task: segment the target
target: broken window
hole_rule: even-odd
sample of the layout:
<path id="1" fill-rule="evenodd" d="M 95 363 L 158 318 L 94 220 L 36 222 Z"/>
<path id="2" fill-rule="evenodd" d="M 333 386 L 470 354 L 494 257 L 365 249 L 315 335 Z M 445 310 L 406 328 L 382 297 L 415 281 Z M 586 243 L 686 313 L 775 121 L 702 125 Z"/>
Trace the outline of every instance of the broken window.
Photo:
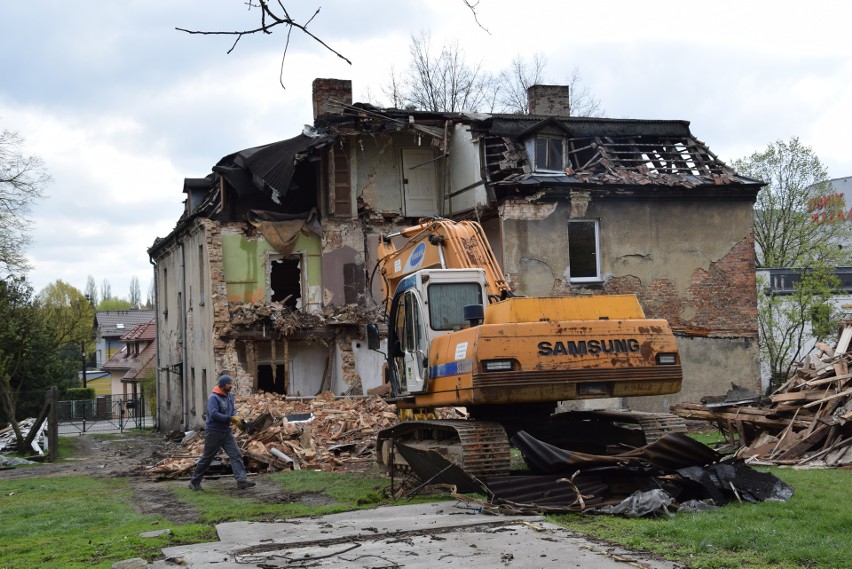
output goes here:
<path id="1" fill-rule="evenodd" d="M 268 271 L 269 297 L 271 302 L 280 302 L 289 308 L 296 310 L 301 308 L 302 277 L 301 272 L 301 258 L 297 256 L 291 256 L 269 255 Z"/>
<path id="2" fill-rule="evenodd" d="M 600 254 L 599 222 L 595 220 L 568 220 L 568 246 L 570 282 L 592 282 L 600 280 Z"/>
<path id="3" fill-rule="evenodd" d="M 562 171 L 564 166 L 563 157 L 563 151 L 564 143 L 562 137 L 542 136 L 538 136 L 535 140 L 535 167 L 536 171 Z"/>

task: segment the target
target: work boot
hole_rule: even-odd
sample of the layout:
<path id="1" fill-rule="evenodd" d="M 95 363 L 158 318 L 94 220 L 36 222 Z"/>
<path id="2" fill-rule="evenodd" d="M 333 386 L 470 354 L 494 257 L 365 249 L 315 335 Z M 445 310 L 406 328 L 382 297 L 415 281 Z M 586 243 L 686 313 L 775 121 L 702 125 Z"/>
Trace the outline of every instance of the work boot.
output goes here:
<path id="1" fill-rule="evenodd" d="M 189 486 L 191 490 L 198 491 L 202 491 L 203 489 L 201 485 L 200 481 L 192 480 L 190 480 Z"/>
<path id="2" fill-rule="evenodd" d="M 239 481 L 237 484 L 237 488 L 241 490 L 244 489 L 250 488 L 256 486 L 256 483 L 252 481 L 244 480 L 243 481 Z"/>

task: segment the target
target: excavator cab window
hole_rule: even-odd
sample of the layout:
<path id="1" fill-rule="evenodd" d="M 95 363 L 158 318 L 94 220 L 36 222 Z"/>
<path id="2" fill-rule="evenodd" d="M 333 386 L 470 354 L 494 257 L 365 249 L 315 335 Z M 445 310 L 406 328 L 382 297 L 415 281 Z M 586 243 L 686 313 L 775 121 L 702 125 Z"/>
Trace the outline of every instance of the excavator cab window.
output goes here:
<path id="1" fill-rule="evenodd" d="M 468 323 L 464 320 L 464 306 L 474 304 L 483 304 L 482 291 L 480 284 L 471 282 L 472 283 L 443 283 L 433 284 L 428 287 L 428 301 L 430 322 L 432 330 L 447 330 L 460 329 L 466 327 Z"/>

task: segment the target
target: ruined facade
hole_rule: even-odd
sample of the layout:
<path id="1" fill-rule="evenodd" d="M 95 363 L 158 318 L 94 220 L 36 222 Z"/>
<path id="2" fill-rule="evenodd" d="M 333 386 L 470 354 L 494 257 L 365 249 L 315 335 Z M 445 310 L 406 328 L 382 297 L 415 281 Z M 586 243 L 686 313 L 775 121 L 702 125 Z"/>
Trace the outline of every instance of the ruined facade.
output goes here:
<path id="1" fill-rule="evenodd" d="M 208 177 L 185 180 L 186 210 L 171 233 L 148 250 L 156 272 L 159 414 L 162 429 L 193 428 L 202 425 L 205 399 L 221 371 L 235 376 L 238 391 L 262 390 L 306 397 L 329 390 L 337 394 L 361 394 L 381 384 L 381 355 L 367 350 L 363 325 L 382 318 L 381 288 L 374 271 L 378 238 L 431 216 L 479 219 L 515 293 L 524 295 L 637 294 L 648 316 L 667 318 L 678 337 L 685 374 L 683 391 L 676 396 L 608 403 L 643 410 L 664 410 L 673 402 L 724 392 L 731 382 L 758 386 L 757 333 L 752 208 L 761 183 L 738 176 L 692 136 L 687 122 L 568 117 L 566 86 L 535 86 L 530 89 L 530 115 L 477 115 L 385 109 L 352 102 L 350 81 L 319 79 L 314 82 L 314 127 L 291 139 L 238 152 L 222 158 Z"/>

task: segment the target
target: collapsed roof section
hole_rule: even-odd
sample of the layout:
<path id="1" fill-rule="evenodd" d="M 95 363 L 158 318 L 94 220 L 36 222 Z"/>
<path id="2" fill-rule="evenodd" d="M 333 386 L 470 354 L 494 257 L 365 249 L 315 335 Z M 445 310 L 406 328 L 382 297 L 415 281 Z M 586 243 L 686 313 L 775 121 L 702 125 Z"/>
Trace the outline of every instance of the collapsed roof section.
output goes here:
<path id="1" fill-rule="evenodd" d="M 320 160 L 318 152 L 343 137 L 409 131 L 431 138 L 432 144 L 447 157 L 451 155 L 450 135 L 454 125 L 468 125 L 473 141 L 480 143 L 483 181 L 495 189 L 497 198 L 514 193 L 526 193 L 555 198 L 574 190 L 625 192 L 648 196 L 702 187 L 701 196 L 718 195 L 733 196 L 738 192 L 752 199 L 763 183 L 739 175 L 691 134 L 688 121 L 619 119 L 539 115 L 455 113 L 379 108 L 366 103 L 338 104 L 338 110 L 315 120 L 316 128 L 306 127 L 303 133 L 292 138 L 235 152 L 222 158 L 205 178 L 185 179 L 187 207 L 177 226 L 198 215 L 216 219 L 235 219 L 244 217 L 247 211 L 269 209 L 291 213 L 310 211 L 315 206 L 300 189 L 298 165 Z M 546 171 L 535 168 L 534 144 L 538 135 L 561 137 L 565 168 Z M 224 185 L 232 188 L 235 199 L 229 203 L 222 191 Z"/>
<path id="2" fill-rule="evenodd" d="M 311 157 L 315 151 L 333 143 L 336 137 L 308 130 L 292 138 L 235 152 L 224 157 L 212 168 L 213 172 L 204 178 L 187 178 L 184 182 L 184 191 L 188 196 L 187 208 L 181 219 L 197 215 L 212 217 L 221 216 L 224 206 L 224 199 L 221 193 L 223 181 L 232 189 L 239 201 L 262 207 L 263 202 L 280 206 L 292 191 L 298 187 L 294 182 L 297 166 Z"/>
<path id="3" fill-rule="evenodd" d="M 472 127 L 482 138 L 484 145 L 484 166 L 489 182 L 498 186 L 589 186 L 593 187 L 616 186 L 661 186 L 686 189 L 701 186 L 731 185 L 761 187 L 759 182 L 740 176 L 711 152 L 707 146 L 691 134 L 688 121 L 615 119 L 576 117 L 552 117 L 521 115 L 494 115 Z M 525 143 L 540 133 L 556 133 L 564 139 L 566 166 L 563 172 L 536 172 Z"/>

